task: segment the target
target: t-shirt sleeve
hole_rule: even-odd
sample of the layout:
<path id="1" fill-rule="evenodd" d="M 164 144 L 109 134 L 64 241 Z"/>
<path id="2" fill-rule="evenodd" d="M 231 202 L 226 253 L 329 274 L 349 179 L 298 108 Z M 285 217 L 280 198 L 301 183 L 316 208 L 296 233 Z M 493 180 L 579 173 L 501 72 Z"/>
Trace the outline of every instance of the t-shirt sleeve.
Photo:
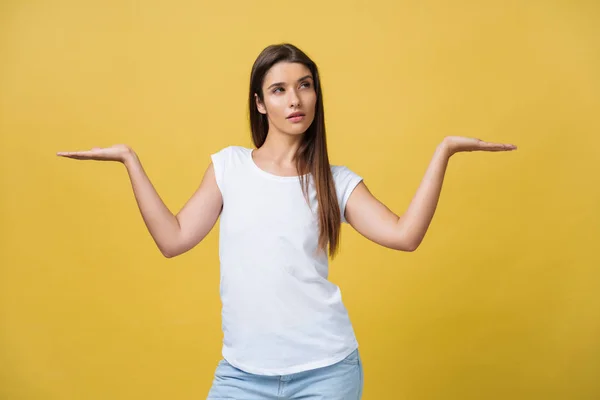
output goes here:
<path id="1" fill-rule="evenodd" d="M 211 154 L 211 158 L 215 175 L 216 182 L 218 187 L 222 194 L 224 193 L 224 183 L 226 166 L 227 164 L 228 154 L 230 151 L 229 146 L 213 154 Z"/>
<path id="2" fill-rule="evenodd" d="M 363 178 L 345 166 L 336 166 L 333 170 L 333 174 L 341 215 L 341 220 L 343 223 L 347 223 L 345 216 L 345 210 L 346 204 L 351 194 L 356 187 L 363 179 Z"/>

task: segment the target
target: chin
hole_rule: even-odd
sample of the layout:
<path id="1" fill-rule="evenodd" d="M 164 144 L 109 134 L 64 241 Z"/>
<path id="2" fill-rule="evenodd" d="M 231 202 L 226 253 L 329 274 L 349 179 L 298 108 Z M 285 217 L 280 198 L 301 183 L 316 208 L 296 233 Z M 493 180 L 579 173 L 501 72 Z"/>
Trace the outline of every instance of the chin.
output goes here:
<path id="1" fill-rule="evenodd" d="M 299 136 L 303 135 L 306 131 L 306 129 L 302 130 L 290 130 L 284 131 L 284 133 L 290 136 Z"/>
<path id="2" fill-rule="evenodd" d="M 287 130 L 290 135 L 301 135 L 305 133 L 308 129 L 311 126 L 309 125 L 304 125 L 304 124 L 301 126 L 296 126 L 291 129 Z"/>

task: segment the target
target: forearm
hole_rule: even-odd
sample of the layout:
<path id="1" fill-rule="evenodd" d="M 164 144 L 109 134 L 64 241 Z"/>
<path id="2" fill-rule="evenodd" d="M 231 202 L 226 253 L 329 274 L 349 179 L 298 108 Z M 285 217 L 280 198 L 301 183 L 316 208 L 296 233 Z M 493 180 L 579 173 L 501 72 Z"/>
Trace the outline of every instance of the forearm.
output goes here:
<path id="1" fill-rule="evenodd" d="M 132 151 L 130 156 L 128 156 L 124 162 L 131 182 L 135 198 L 145 224 L 159 249 L 163 255 L 169 257 L 171 250 L 175 247 L 181 231 L 180 226 L 176 217 L 167 207 L 162 200 L 155 189 L 144 170 L 141 163 L 136 154 Z"/>
<path id="2" fill-rule="evenodd" d="M 443 141 L 437 148 L 418 189 L 407 210 L 400 218 L 397 223 L 400 234 L 404 242 L 410 243 L 410 248 L 415 249 L 420 245 L 426 233 L 434 215 L 440 196 L 444 178 L 451 152 Z"/>

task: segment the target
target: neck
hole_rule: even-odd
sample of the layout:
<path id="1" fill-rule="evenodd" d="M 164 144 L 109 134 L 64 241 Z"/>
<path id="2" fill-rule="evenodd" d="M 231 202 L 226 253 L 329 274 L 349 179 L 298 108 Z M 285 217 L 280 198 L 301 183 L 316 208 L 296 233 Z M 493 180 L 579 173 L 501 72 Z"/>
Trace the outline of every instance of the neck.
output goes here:
<path id="1" fill-rule="evenodd" d="M 255 154 L 270 160 L 272 163 L 283 166 L 295 166 L 297 149 L 299 148 L 302 139 L 302 135 L 289 135 L 271 130 L 270 129 L 264 143 L 260 148 L 255 151 Z"/>

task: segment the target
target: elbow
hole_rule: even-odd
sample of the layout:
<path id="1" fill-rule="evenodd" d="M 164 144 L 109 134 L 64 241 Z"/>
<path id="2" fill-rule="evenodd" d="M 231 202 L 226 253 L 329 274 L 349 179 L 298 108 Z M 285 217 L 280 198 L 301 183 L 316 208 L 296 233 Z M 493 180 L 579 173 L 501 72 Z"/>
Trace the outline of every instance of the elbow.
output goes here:
<path id="1" fill-rule="evenodd" d="M 415 252 L 419 246 L 419 244 L 413 244 L 415 245 L 410 245 L 405 248 L 404 251 L 407 252 Z"/>
<path id="2" fill-rule="evenodd" d="M 184 237 L 179 233 L 169 235 L 165 240 L 164 234 L 160 239 L 154 238 L 157 246 L 162 255 L 166 258 L 173 258 L 180 255 L 184 253 L 189 249 L 188 244 Z"/>
<path id="3" fill-rule="evenodd" d="M 395 245 L 394 250 L 412 253 L 410 252 L 415 252 L 419 246 L 418 244 L 401 244 L 403 245 L 396 246 Z"/>
<path id="4" fill-rule="evenodd" d="M 161 254 L 166 258 L 169 259 L 175 257 L 176 255 L 177 254 L 166 251 L 161 250 Z"/>
<path id="5" fill-rule="evenodd" d="M 168 259 L 172 258 L 176 256 L 176 254 L 172 253 L 165 252 L 161 252 L 164 257 Z"/>
<path id="6" fill-rule="evenodd" d="M 423 238 L 421 238 L 418 240 L 409 241 L 405 251 L 408 252 L 414 252 L 418 249 L 422 242 Z"/>
<path id="7" fill-rule="evenodd" d="M 421 241 L 402 240 L 398 242 L 392 247 L 394 250 L 406 252 L 414 252 L 419 248 Z"/>
<path id="8" fill-rule="evenodd" d="M 181 252 L 174 248 L 168 247 L 159 247 L 159 249 L 161 253 L 164 257 L 168 259 L 173 258 L 181 254 Z"/>
<path id="9" fill-rule="evenodd" d="M 182 241 L 176 241 L 171 243 L 167 246 L 158 247 L 162 255 L 166 258 L 173 258 L 185 253 L 193 247 L 189 243 Z"/>
<path id="10" fill-rule="evenodd" d="M 420 237 L 410 230 L 404 227 L 399 231 L 395 231 L 392 242 L 394 244 L 391 246 L 394 250 L 406 252 L 413 252 L 417 250 L 423 239 L 423 237 Z"/>

